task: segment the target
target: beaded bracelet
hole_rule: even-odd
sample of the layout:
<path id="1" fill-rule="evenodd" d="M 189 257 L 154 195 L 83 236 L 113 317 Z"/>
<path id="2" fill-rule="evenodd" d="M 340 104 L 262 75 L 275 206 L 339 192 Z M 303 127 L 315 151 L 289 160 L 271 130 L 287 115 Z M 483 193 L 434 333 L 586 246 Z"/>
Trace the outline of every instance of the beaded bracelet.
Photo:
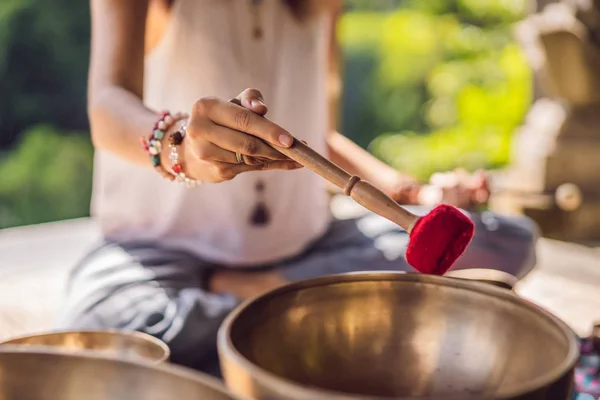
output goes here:
<path id="1" fill-rule="evenodd" d="M 144 137 L 140 138 L 143 148 L 149 155 L 152 164 L 156 171 L 163 177 L 171 181 L 175 180 L 176 176 L 168 172 L 161 164 L 161 160 L 160 156 L 162 149 L 162 140 L 165 136 L 165 134 L 176 122 L 189 117 L 185 114 L 179 113 L 172 115 L 167 111 L 163 111 L 159 113 L 158 112 L 159 118 L 154 125 L 150 136 L 147 141 Z"/>
<path id="2" fill-rule="evenodd" d="M 188 187 L 194 187 L 199 185 L 203 182 L 188 178 L 183 171 L 182 164 L 178 161 L 180 161 L 180 157 L 177 148 L 183 141 L 186 135 L 186 123 L 178 130 L 170 134 L 169 139 L 170 154 L 169 156 L 172 162 L 172 170 L 175 174 L 175 179 L 179 182 L 184 183 Z"/>

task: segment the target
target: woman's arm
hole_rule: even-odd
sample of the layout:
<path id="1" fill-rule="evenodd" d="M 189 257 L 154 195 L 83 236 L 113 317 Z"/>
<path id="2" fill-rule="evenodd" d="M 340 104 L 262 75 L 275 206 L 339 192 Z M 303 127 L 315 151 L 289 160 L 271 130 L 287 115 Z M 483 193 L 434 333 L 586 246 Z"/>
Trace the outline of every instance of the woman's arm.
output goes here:
<path id="1" fill-rule="evenodd" d="M 92 37 L 90 67 L 88 81 L 88 109 L 92 139 L 96 148 L 116 154 L 136 164 L 152 167 L 147 155 L 140 145 L 139 136 L 147 137 L 157 118 L 156 112 L 145 107 L 142 101 L 143 93 L 143 72 L 146 20 L 149 0 L 91 0 L 91 33 Z"/>

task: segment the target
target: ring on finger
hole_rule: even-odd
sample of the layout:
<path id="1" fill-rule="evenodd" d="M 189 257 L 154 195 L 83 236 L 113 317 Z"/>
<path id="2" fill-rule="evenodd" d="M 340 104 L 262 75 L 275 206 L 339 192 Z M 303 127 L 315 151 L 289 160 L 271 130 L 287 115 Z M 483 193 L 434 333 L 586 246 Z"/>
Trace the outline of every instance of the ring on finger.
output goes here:
<path id="1" fill-rule="evenodd" d="M 242 154 L 238 152 L 236 152 L 235 155 L 236 155 L 236 159 L 239 165 L 240 164 L 245 164 L 245 162 Z"/>

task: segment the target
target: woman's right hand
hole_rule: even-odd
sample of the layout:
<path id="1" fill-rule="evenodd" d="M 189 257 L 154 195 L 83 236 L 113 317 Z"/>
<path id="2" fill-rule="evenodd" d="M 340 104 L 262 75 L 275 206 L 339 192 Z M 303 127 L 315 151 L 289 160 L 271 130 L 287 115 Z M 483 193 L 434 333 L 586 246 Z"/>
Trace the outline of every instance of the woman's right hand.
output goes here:
<path id="1" fill-rule="evenodd" d="M 254 89 L 247 89 L 236 98 L 243 106 L 228 101 L 212 97 L 201 98 L 195 102 L 186 128 L 187 134 L 179 149 L 182 165 L 186 176 L 200 181 L 216 183 L 231 180 L 240 173 L 252 171 L 277 170 L 291 170 L 303 167 L 270 146 L 266 142 L 282 147 L 290 147 L 295 139 L 291 134 L 276 124 L 263 117 L 267 111 L 261 93 Z M 243 163 L 239 162 L 235 152 L 240 153 Z M 162 156 L 168 158 L 168 153 Z"/>

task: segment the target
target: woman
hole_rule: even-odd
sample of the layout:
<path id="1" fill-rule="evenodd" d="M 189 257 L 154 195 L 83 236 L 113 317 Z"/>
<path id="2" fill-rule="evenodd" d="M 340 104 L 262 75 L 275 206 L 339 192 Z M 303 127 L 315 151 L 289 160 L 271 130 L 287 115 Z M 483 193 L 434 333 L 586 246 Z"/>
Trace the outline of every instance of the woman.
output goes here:
<path id="1" fill-rule="evenodd" d="M 349 171 L 387 190 L 400 201 L 414 203 L 413 181 L 378 161 L 339 134 L 331 133 L 329 106 L 335 102 L 327 87 L 335 67 L 334 32 L 339 5 L 329 1 L 237 0 L 92 0 L 92 50 L 89 80 L 89 112 L 96 157 L 93 210 L 106 241 L 81 262 L 72 275 L 60 328 L 81 329 L 131 328 L 154 335 L 170 345 L 173 362 L 218 374 L 214 337 L 223 318 L 239 301 L 290 281 L 328 274 L 364 270 L 411 270 L 402 257 L 407 233 L 371 214 L 359 221 L 331 219 L 324 180 L 277 152 L 264 142 L 289 147 L 293 134 Z M 534 226 L 527 220 L 509 220 L 490 215 L 487 221 L 474 216 L 478 234 L 457 267 L 500 268 L 509 263 L 522 273 L 533 267 Z M 446 192 L 458 206 L 467 206 L 476 187 L 457 186 Z M 237 105 L 229 99 L 237 93 Z M 156 113 L 168 109 L 170 115 Z M 176 112 L 189 112 L 189 118 Z"/>

